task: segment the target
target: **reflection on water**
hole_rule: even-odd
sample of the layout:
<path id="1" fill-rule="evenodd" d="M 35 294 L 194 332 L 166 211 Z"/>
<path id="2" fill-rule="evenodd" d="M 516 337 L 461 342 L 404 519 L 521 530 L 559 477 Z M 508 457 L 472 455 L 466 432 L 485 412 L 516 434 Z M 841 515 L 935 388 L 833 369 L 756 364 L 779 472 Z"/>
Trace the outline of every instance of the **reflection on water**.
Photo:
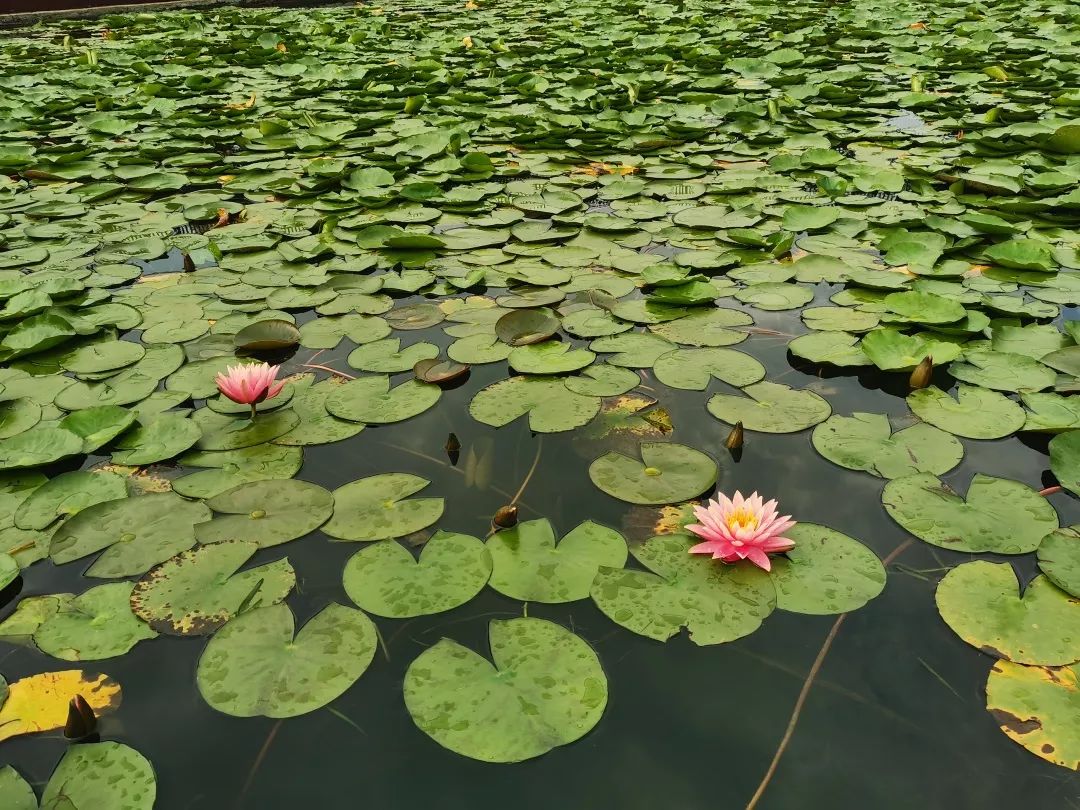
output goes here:
<path id="1" fill-rule="evenodd" d="M 604 720 L 584 740 L 522 765 L 485 765 L 445 751 L 412 726 L 400 693 L 405 668 L 419 653 L 444 635 L 485 652 L 488 619 L 521 614 L 522 605 L 488 589 L 466 606 L 445 614 L 406 621 L 376 619 L 386 646 L 356 685 L 327 708 L 290 720 L 238 719 L 213 712 L 197 693 L 193 674 L 206 639 L 168 638 L 142 644 L 121 658 L 88 664 L 125 684 L 123 708 L 101 722 L 102 736 L 130 743 L 152 760 L 159 774 L 159 810 L 304 807 L 463 810 L 467 808 L 701 810 L 742 807 L 754 791 L 786 727 L 793 703 L 834 618 L 774 613 L 756 633 L 735 643 L 699 649 L 682 636 L 660 645 L 612 625 L 588 600 L 566 606 L 528 605 L 528 613 L 566 624 L 596 647 L 609 676 L 610 702 Z M 898 558 L 882 596 L 846 618 L 810 695 L 789 749 L 760 807 L 901 810 L 1012 807 L 1080 807 L 1080 787 L 1069 772 L 1035 758 L 1002 735 L 985 709 L 983 690 L 990 660 L 956 638 L 937 615 L 932 596 L 940 570 L 966 557 L 916 542 Z M 376 472 L 411 472 L 431 480 L 428 492 L 448 499 L 441 527 L 480 536 L 531 467 L 540 441 L 521 419 L 498 431 L 469 418 L 466 407 L 477 390 L 507 374 L 504 363 L 475 367 L 466 384 L 445 392 L 439 406 L 406 423 L 370 428 L 339 444 L 306 448 L 300 478 L 332 488 Z M 879 505 L 881 479 L 835 467 L 812 451 L 809 430 L 792 436 L 749 433 L 740 462 L 733 462 L 721 445 L 730 429 L 705 413 L 706 395 L 658 388 L 654 393 L 673 418 L 671 439 L 710 451 L 722 463 L 721 487 L 774 495 L 797 519 L 825 524 L 859 539 L 884 557 L 907 539 Z M 601 494 L 587 478 L 587 465 L 600 451 L 574 434 L 544 435 L 541 462 L 519 505 L 521 520 L 547 516 L 561 535 L 587 518 L 625 530 L 632 541 L 644 538 L 629 506 Z M 781 334 L 755 334 L 738 347 L 766 363 L 770 379 L 826 394 L 836 412 L 905 413 L 903 381 L 871 373 L 832 377 L 793 369 L 785 350 L 789 336 L 806 332 L 796 313 L 753 311 L 757 327 Z M 301 624 L 332 601 L 348 603 L 340 581 L 343 565 L 358 547 L 314 535 L 259 553 L 253 565 L 288 554 L 299 579 L 289 601 Z M 1041 486 L 1047 463 L 1044 446 L 1011 438 L 993 442 L 964 441 L 965 461 L 944 478 L 962 491 L 976 470 Z M 6 759 L 40 787 L 67 745 L 57 734 L 25 737 L 4 744 Z M 57 570 L 47 560 L 28 571 L 22 596 L 86 588 L 77 564 Z M 4 646 L 0 667 L 9 680 L 55 667 L 55 662 L 31 650 Z M 1054 495 L 1064 526 L 1080 518 L 1075 499 Z M 347 342 L 316 361 L 346 371 Z M 452 467 L 443 448 L 451 431 L 461 440 L 461 459 Z M 439 328 L 403 336 L 447 345 Z M 290 363 L 294 371 L 313 354 L 302 349 Z M 819 284 L 819 303 L 834 288 Z M 728 388 L 714 381 L 708 394 Z"/>

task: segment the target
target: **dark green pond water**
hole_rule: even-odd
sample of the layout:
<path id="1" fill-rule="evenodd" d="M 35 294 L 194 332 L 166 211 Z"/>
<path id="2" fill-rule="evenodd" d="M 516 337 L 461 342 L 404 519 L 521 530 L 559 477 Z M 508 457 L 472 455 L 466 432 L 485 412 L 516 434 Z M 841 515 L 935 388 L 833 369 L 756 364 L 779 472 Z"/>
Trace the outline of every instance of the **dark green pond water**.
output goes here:
<path id="1" fill-rule="evenodd" d="M 282 310 L 300 326 L 329 314 L 295 303 L 312 289 L 348 294 L 332 282 L 372 276 L 354 311 L 378 318 L 413 303 L 551 292 L 563 327 L 550 339 L 612 357 L 565 323 L 576 305 L 597 303 L 588 290 L 561 290 L 588 275 L 632 284 L 598 308 L 598 317 L 632 335 L 674 315 L 662 297 L 676 288 L 687 306 L 747 313 L 749 338 L 731 347 L 763 363 L 766 380 L 820 395 L 836 416 L 887 414 L 895 431 L 919 422 L 909 406 L 909 372 L 930 350 L 905 359 L 869 335 L 934 342 L 934 384 L 955 394 L 967 358 L 990 355 L 1019 373 L 1050 375 L 1039 388 L 990 377 L 981 393 L 1018 402 L 1032 390 L 1074 394 L 1075 372 L 1080 155 L 1076 7 L 1043 0 L 1035 4 L 815 3 L 539 4 L 518 0 L 468 18 L 464 6 L 212 11 L 186 16 L 130 15 L 83 23 L 0 33 L 0 141 L 0 284 L 4 303 L 20 285 L 51 290 L 41 308 L 0 316 L 0 375 L 66 375 L 67 352 L 114 338 L 111 320 L 24 353 L 9 348 L 19 326 L 45 311 L 77 322 L 99 303 L 128 303 L 158 326 L 169 307 L 197 306 L 174 327 L 207 326 L 184 346 L 232 358 L 232 333 L 222 319 Z M 685 632 L 659 643 L 617 624 L 589 597 L 566 604 L 521 603 L 486 587 L 466 604 L 438 615 L 396 620 L 372 616 L 381 640 L 370 667 L 338 698 L 297 718 L 234 717 L 210 707 L 195 679 L 207 637 L 159 637 L 102 660 L 66 662 L 0 637 L 0 673 L 7 682 L 66 668 L 105 673 L 124 687 L 121 707 L 100 717 L 99 738 L 133 747 L 154 766 L 158 810 L 419 810 L 742 810 L 762 788 L 756 810 L 975 810 L 1080 807 L 1077 775 L 1011 741 L 987 707 L 987 677 L 994 660 L 949 629 L 934 601 L 942 576 L 975 559 L 1011 564 L 1022 590 L 1040 573 L 1033 547 L 1018 555 L 950 551 L 913 537 L 882 508 L 884 479 L 830 462 L 813 447 L 810 428 L 781 434 L 749 429 L 740 452 L 723 447 L 732 427 L 705 409 L 710 396 L 741 391 L 713 377 L 703 392 L 666 386 L 647 362 L 631 396 L 670 415 L 671 431 L 611 416 L 616 396 L 589 427 L 535 434 L 524 417 L 496 429 L 469 411 L 480 391 L 517 374 L 505 361 L 479 362 L 422 414 L 330 444 L 305 446 L 297 478 L 333 490 L 383 472 L 411 473 L 430 482 L 422 496 L 446 499 L 439 521 L 398 541 L 415 550 L 438 528 L 486 539 L 495 512 L 518 496 L 519 521 L 547 518 L 560 537 L 587 519 L 620 531 L 633 551 L 661 530 L 661 506 L 635 506 L 601 492 L 588 466 L 610 450 L 635 456 L 641 440 L 673 441 L 705 453 L 719 464 L 716 491 L 777 497 L 783 514 L 854 537 L 888 563 L 884 591 L 842 617 L 774 610 L 756 631 L 728 643 L 699 646 Z M 487 656 L 490 620 L 543 617 L 575 633 L 595 650 L 607 679 L 608 703 L 600 723 L 581 739 L 519 764 L 488 764 L 449 751 L 418 727 L 402 698 L 407 668 L 444 637 Z M 961 494 L 980 473 L 1045 490 L 1063 528 L 1080 522 L 1069 457 L 1051 473 L 1050 438 L 1080 428 L 1077 414 L 1049 432 L 1015 429 L 994 440 L 962 439 L 963 459 L 939 478 Z M 351 605 L 341 572 L 364 543 L 336 542 L 321 531 L 258 552 L 247 567 L 289 557 L 297 582 L 286 601 L 300 626 L 332 604 Z M 835 304 L 873 321 L 843 336 L 863 343 L 840 365 L 796 357 L 788 343 L 811 332 L 803 311 Z M 87 591 L 91 555 L 56 566 L 44 534 L 40 557 L 0 594 L 0 624 L 29 596 Z M 0 768 L 11 764 L 40 795 L 71 744 L 53 730 L 0 741 Z M 358 344 L 347 338 L 330 351 L 296 346 L 273 358 L 286 374 L 361 374 L 346 361 Z M 835 283 L 792 278 L 792 263 L 816 254 L 843 265 Z M 115 446 L 40 464 L 47 477 L 108 462 Z M 448 356 L 452 319 L 427 329 L 393 331 L 406 345 L 426 340 Z M 507 228 L 517 222 L 568 229 L 546 249 Z M 671 275 L 705 268 L 685 283 L 645 283 L 643 253 Z M 1072 708 L 1049 719 L 1064 751 L 1076 751 Z M 190 444 L 149 471 L 170 480 L 195 469 L 181 459 Z M 781 312 L 748 303 L 761 283 L 780 288 Z M 963 317 L 905 316 L 912 295 L 929 310 L 965 306 Z M 1072 356 L 1042 364 L 1049 329 Z M 41 424 L 27 430 L 64 429 L 50 395 Z M 412 295 L 402 269 L 433 271 Z M 125 810 L 101 801 L 42 810 Z M 83 268 L 121 265 L 110 284 Z M 114 337 L 142 344 L 145 322 Z M 535 183 L 549 197 L 534 198 L 514 182 Z M 814 682 L 795 711 L 809 674 L 824 651 Z M 180 408 L 207 409 L 196 395 Z"/>

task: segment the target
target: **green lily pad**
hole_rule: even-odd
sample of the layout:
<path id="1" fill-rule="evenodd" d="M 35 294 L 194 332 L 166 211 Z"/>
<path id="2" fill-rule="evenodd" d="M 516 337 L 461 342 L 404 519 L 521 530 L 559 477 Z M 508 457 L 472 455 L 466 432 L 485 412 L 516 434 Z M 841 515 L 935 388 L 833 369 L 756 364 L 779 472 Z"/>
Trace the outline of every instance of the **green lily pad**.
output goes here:
<path id="1" fill-rule="evenodd" d="M 1023 355 L 976 348 L 964 350 L 963 359 L 949 364 L 948 372 L 958 380 L 987 388 L 1011 392 L 1030 391 L 1039 391 L 1054 385 L 1056 378 L 1055 372 L 1038 361 Z"/>
<path id="2" fill-rule="evenodd" d="M 590 350 L 599 353 L 612 353 L 611 357 L 606 358 L 606 362 L 612 365 L 630 368 L 647 368 L 652 366 L 659 357 L 679 347 L 675 344 L 659 336 L 646 333 L 632 332 L 598 339 L 590 343 Z"/>
<path id="3" fill-rule="evenodd" d="M 572 348 L 571 344 L 555 341 L 547 341 L 516 347 L 510 353 L 507 360 L 512 368 L 519 373 L 540 375 L 551 374 L 563 374 L 579 370 L 588 366 L 595 358 L 595 354 L 589 350 Z"/>
<path id="4" fill-rule="evenodd" d="M 0 470 L 12 470 L 38 466 L 51 463 L 70 456 L 82 454 L 84 441 L 82 437 L 70 431 L 52 425 L 46 426 L 40 424 L 35 427 L 9 438 L 0 441 Z"/>
<path id="5" fill-rule="evenodd" d="M 729 642 L 753 633 L 776 606 L 776 592 L 769 574 L 747 562 L 731 565 L 712 560 L 708 555 L 693 555 L 688 552 L 695 541 L 683 534 L 659 535 L 632 549 L 633 556 L 648 570 L 601 568 L 592 584 L 591 595 L 598 608 L 616 623 L 640 635 L 664 642 L 686 627 L 692 642 L 702 647 Z"/>
<path id="6" fill-rule="evenodd" d="M 596 364 L 582 370 L 581 374 L 564 378 L 564 383 L 569 390 L 580 395 L 606 397 L 619 396 L 628 392 L 641 384 L 641 378 L 631 370 L 606 364 Z"/>
<path id="7" fill-rule="evenodd" d="M 865 312 L 844 307 L 816 307 L 804 309 L 801 316 L 805 324 L 811 329 L 823 331 L 839 331 L 853 333 L 867 332 L 877 326 L 879 322 L 879 316 L 873 313 Z"/>
<path id="8" fill-rule="evenodd" d="M 681 348 L 660 356 L 655 362 L 653 368 L 658 380 L 669 386 L 680 389 L 704 391 L 714 378 L 733 386 L 742 387 L 762 380 L 765 376 L 765 367 L 750 355 L 732 349 L 710 348 Z"/>
<path id="9" fill-rule="evenodd" d="M 793 355 L 815 363 L 825 363 L 841 367 L 873 365 L 873 363 L 862 350 L 857 336 L 845 332 L 821 331 L 800 336 L 789 342 L 788 349 Z"/>
<path id="10" fill-rule="evenodd" d="M 1080 429 L 1080 400 L 1073 396 L 1065 396 L 1049 393 L 1027 393 L 1022 395 L 1022 399 L 1028 410 L 1022 430 L 1052 433 L 1058 433 L 1070 430 Z"/>
<path id="11" fill-rule="evenodd" d="M 140 419 L 137 426 L 123 434 L 113 444 L 112 461 L 116 464 L 135 466 L 147 465 L 171 459 L 190 449 L 203 435 L 199 425 L 181 413 L 165 413 L 148 419 Z"/>
<path id="12" fill-rule="evenodd" d="M 784 536 L 794 541 L 796 546 L 783 555 L 773 557 L 770 575 L 776 590 L 776 607 L 793 612 L 820 615 L 844 613 L 858 609 L 877 596 L 885 588 L 886 570 L 873 551 L 853 538 L 823 526 L 801 522 L 785 532 Z"/>
<path id="13" fill-rule="evenodd" d="M 491 621 L 489 628 L 492 661 L 445 637 L 415 659 L 406 671 L 404 689 L 406 707 L 417 726 L 442 746 L 461 755 L 485 762 L 516 762 L 536 757 L 581 738 L 599 722 L 607 703 L 607 680 L 596 654 L 584 640 L 557 624 L 534 617 Z"/>
<path id="14" fill-rule="evenodd" d="M 398 338 L 386 338 L 361 345 L 349 354 L 347 360 L 349 365 L 361 371 L 387 373 L 397 373 L 411 370 L 418 361 L 439 357 L 439 348 L 433 344 L 424 342 L 415 343 L 402 349 Z"/>
<path id="15" fill-rule="evenodd" d="M 133 613 L 160 633 L 182 636 L 209 635 L 243 610 L 280 603 L 297 583 L 294 571 L 286 558 L 238 573 L 239 568 L 260 548 L 257 544 L 238 541 L 227 541 L 201 545 L 181 553 L 150 570 L 135 585 L 129 598 Z"/>
<path id="16" fill-rule="evenodd" d="M 201 503 L 187 501 L 170 493 L 155 493 L 120 500 L 108 501 L 87 507 L 59 527 L 52 536 L 50 555 L 54 563 L 63 564 L 105 550 L 86 572 L 87 576 L 107 578 L 131 576 L 142 573 L 195 544 L 194 525 L 210 519 L 210 510 Z"/>
<path id="17" fill-rule="evenodd" d="M 22 397 L 0 402 L 0 440 L 9 438 L 31 429 L 41 421 L 42 415 L 41 405 L 28 397 Z"/>
<path id="18" fill-rule="evenodd" d="M 812 440 L 815 449 L 823 456 L 834 463 L 850 469 L 861 470 L 883 478 L 891 479 L 918 472 L 940 475 L 958 465 L 963 457 L 963 445 L 949 433 L 926 424 L 916 424 L 893 433 L 888 418 L 882 414 L 855 413 L 850 417 L 834 415 L 813 429 Z"/>
<path id="19" fill-rule="evenodd" d="M 960 356 L 961 350 L 960 345 L 937 340 L 920 335 L 906 335 L 894 329 L 882 328 L 871 332 L 864 336 L 861 343 L 862 350 L 877 367 L 885 371 L 911 371 L 928 356 L 939 366 Z"/>
<path id="20" fill-rule="evenodd" d="M 14 524 L 23 530 L 43 530 L 61 518 L 66 519 L 95 504 L 125 498 L 127 494 L 126 484 L 121 476 L 105 472 L 74 471 L 61 474 L 34 490 L 20 505 L 14 516 Z"/>
<path id="21" fill-rule="evenodd" d="M 495 332 L 498 338 L 510 346 L 518 347 L 542 342 L 556 334 L 560 326 L 559 319 L 552 310 L 545 308 L 515 310 L 505 313 L 495 322 Z"/>
<path id="22" fill-rule="evenodd" d="M 1028 665 L 1066 665 L 1080 660 L 1080 602 L 1056 586 L 1046 576 L 1039 576 L 1030 582 L 1021 597 L 1015 573 L 1010 565 L 979 560 L 962 564 L 948 572 L 938 585 L 935 597 L 938 609 L 943 619 L 964 641 L 993 656 Z"/>
<path id="23" fill-rule="evenodd" d="M 600 398 L 574 393 L 558 378 L 516 376 L 492 384 L 478 392 L 470 403 L 469 412 L 476 420 L 494 427 L 501 427 L 528 413 L 530 427 L 534 432 L 551 433 L 570 430 L 587 424 L 600 410 Z"/>
<path id="24" fill-rule="evenodd" d="M 29 783 L 24 780 L 12 766 L 7 765 L 0 769 L 0 801 L 7 810 L 38 810 L 39 807 L 35 793 Z"/>
<path id="25" fill-rule="evenodd" d="M 785 385 L 769 382 L 760 382 L 743 388 L 745 396 L 715 394 L 707 404 L 708 411 L 716 418 L 733 425 L 741 421 L 746 429 L 774 433 L 798 432 L 827 419 L 832 411 L 828 402 L 812 391 L 793 389 Z"/>
<path id="26" fill-rule="evenodd" d="M 963 319 L 966 313 L 962 305 L 956 301 L 930 293 L 911 291 L 890 293 L 883 300 L 883 305 L 889 312 L 899 316 L 905 321 L 924 324 L 948 324 Z"/>
<path id="27" fill-rule="evenodd" d="M 1019 482 L 977 474 L 972 480 L 966 500 L 929 473 L 918 473 L 888 481 L 881 498 L 888 514 L 908 532 L 933 545 L 961 552 L 992 552 L 1002 554 L 1022 554 L 1034 551 L 1045 536 L 1059 527 L 1055 509 L 1034 490 Z"/>
<path id="28" fill-rule="evenodd" d="M 781 225 L 784 230 L 796 233 L 825 229 L 839 218 L 841 209 L 834 207 L 822 207 L 803 205 L 789 205 L 785 210 Z"/>
<path id="29" fill-rule="evenodd" d="M 403 421 L 425 412 L 438 402 L 442 394 L 439 386 L 414 379 L 405 381 L 391 389 L 389 376 L 378 375 L 350 381 L 333 389 L 326 397 L 325 406 L 328 413 L 345 420 L 370 424 L 383 424 Z"/>
<path id="30" fill-rule="evenodd" d="M 330 492 L 316 484 L 295 480 L 270 480 L 246 483 L 217 495 L 204 503 L 217 514 L 212 521 L 195 526 L 196 539 L 203 544 L 234 540 L 249 542 L 265 548 L 281 544 L 308 534 L 323 524 L 333 514 L 334 500 Z"/>
<path id="31" fill-rule="evenodd" d="M 80 437 L 83 441 L 83 453 L 90 453 L 105 445 L 132 425 L 135 420 L 135 414 L 127 409 L 114 405 L 103 405 L 73 412 L 59 421 L 59 427 Z"/>
<path id="32" fill-rule="evenodd" d="M 233 343 L 238 349 L 249 352 L 270 351 L 289 348 L 298 344 L 301 338 L 300 330 L 291 321 L 279 319 L 270 319 L 252 323 L 239 330 L 233 337 Z"/>
<path id="33" fill-rule="evenodd" d="M 1015 238 L 991 246 L 984 251 L 984 255 L 991 263 L 1014 269 L 1022 269 L 1049 272 L 1056 269 L 1051 244 L 1040 240 L 1025 238 Z"/>
<path id="34" fill-rule="evenodd" d="M 908 404 L 914 414 L 924 421 L 955 435 L 976 439 L 995 439 L 1011 435 L 1024 425 L 1024 413 L 1021 407 L 1001 394 L 978 386 L 960 384 L 955 400 L 946 392 L 934 386 L 914 391 L 906 397 Z"/>
<path id="35" fill-rule="evenodd" d="M 323 533 L 340 540 L 367 541 L 401 537 L 421 530 L 435 523 L 443 514 L 444 504 L 443 498 L 409 498 L 430 484 L 426 479 L 403 473 L 386 473 L 371 476 L 346 484 L 334 491 L 335 506 L 333 516 L 323 527 Z"/>
<path id="36" fill-rule="evenodd" d="M 1074 526 L 1054 531 L 1044 538 L 1037 551 L 1039 568 L 1054 584 L 1074 597 L 1080 598 L 1080 527 Z"/>
<path id="37" fill-rule="evenodd" d="M 1080 496 L 1080 430 L 1059 433 L 1049 442 L 1050 462 L 1051 469 L 1061 485 L 1076 495 Z"/>
<path id="38" fill-rule="evenodd" d="M 635 504 L 674 504 L 689 500 L 712 488 L 716 482 L 718 474 L 716 462 L 706 454 L 685 445 L 662 442 L 643 442 L 640 446 L 642 462 L 614 451 L 599 457 L 589 467 L 589 477 L 598 488 L 615 498 Z"/>
<path id="39" fill-rule="evenodd" d="M 672 342 L 685 345 L 704 347 L 718 347 L 736 344 L 745 340 L 750 333 L 738 328 L 753 325 L 753 319 L 748 315 L 738 310 L 721 307 L 694 311 L 679 319 L 657 324 L 653 324 L 648 327 L 651 333 Z"/>
<path id="40" fill-rule="evenodd" d="M 357 605 L 372 614 L 392 618 L 409 618 L 448 611 L 465 604 L 483 589 L 489 578 L 492 567 L 491 559 L 482 541 L 469 535 L 438 531 L 423 546 L 418 561 L 407 548 L 394 540 L 384 540 L 370 544 L 350 558 L 345 567 L 343 579 L 346 592 Z"/>
<path id="41" fill-rule="evenodd" d="M 764 282 L 746 287 L 737 291 L 734 296 L 740 301 L 754 306 L 759 309 L 770 311 L 776 311 L 800 308 L 814 299 L 813 290 L 796 284 L 780 282 Z"/>
<path id="42" fill-rule="evenodd" d="M 53 773 L 43 793 L 41 807 L 53 810 L 75 810 L 95 808 L 114 810 L 150 810 L 154 807 L 157 793 L 156 779 L 151 764 L 137 751 L 120 743 L 108 741 L 80 745 L 69 748 Z"/>
<path id="43" fill-rule="evenodd" d="M 287 433 L 299 424 L 299 418 L 290 408 L 257 414 L 254 419 L 217 413 L 207 408 L 202 408 L 193 413 L 192 420 L 201 431 L 201 436 L 195 445 L 199 451 L 220 451 L 242 449 L 267 442 Z"/>
<path id="44" fill-rule="evenodd" d="M 139 343 L 121 340 L 111 340 L 92 343 L 74 350 L 61 360 L 61 364 L 66 370 L 79 375 L 83 375 L 114 371 L 131 365 L 142 359 L 146 352 L 145 347 Z"/>
<path id="45" fill-rule="evenodd" d="M 328 398 L 344 384 L 340 379 L 332 377 L 313 384 L 309 383 L 298 385 L 291 404 L 291 408 L 300 420 L 299 424 L 288 432 L 272 440 L 275 445 L 301 446 L 327 444 L 347 439 L 364 430 L 364 424 L 339 419 L 329 414 L 325 404 Z"/>
<path id="46" fill-rule="evenodd" d="M 19 577 L 21 572 L 19 564 L 15 558 L 6 553 L 0 553 L 0 589 L 5 588 Z"/>
<path id="47" fill-rule="evenodd" d="M 294 635 L 295 620 L 290 609 L 282 603 L 249 611 L 234 619 L 212 637 L 199 661 L 196 677 L 199 691 L 210 706 L 220 712 L 238 717 L 262 716 L 280 718 L 296 717 L 327 705 L 347 690 L 366 670 L 373 659 L 377 644 L 376 631 L 372 621 L 361 611 L 331 602 Z"/>
<path id="48" fill-rule="evenodd" d="M 522 522 L 511 528 L 498 532 L 486 541 L 493 566 L 490 584 L 497 591 L 512 598 L 527 602 L 560 603 L 587 598 L 595 575 L 599 567 L 622 568 L 627 558 L 626 541 L 617 531 L 590 521 L 585 521 L 563 537 L 556 546 L 556 536 L 548 519 Z"/>
<path id="49" fill-rule="evenodd" d="M 65 602 L 35 630 L 33 638 L 37 647 L 52 657 L 70 661 L 106 659 L 125 654 L 140 641 L 155 638 L 157 633 L 134 616 L 129 605 L 133 584 L 129 582 L 116 582 L 91 588 L 75 598 Z"/>

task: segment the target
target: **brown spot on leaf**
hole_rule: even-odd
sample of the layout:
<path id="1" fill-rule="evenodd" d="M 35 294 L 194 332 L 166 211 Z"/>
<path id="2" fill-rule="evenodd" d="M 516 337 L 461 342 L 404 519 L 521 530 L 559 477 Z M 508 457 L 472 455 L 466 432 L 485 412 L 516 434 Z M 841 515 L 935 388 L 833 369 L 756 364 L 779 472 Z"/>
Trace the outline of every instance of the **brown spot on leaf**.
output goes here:
<path id="1" fill-rule="evenodd" d="M 1012 732 L 1019 735 L 1029 734 L 1042 728 L 1042 723 L 1036 718 L 1031 718 L 1024 720 L 1009 712 L 1002 709 L 992 709 L 991 714 L 1005 732 Z"/>

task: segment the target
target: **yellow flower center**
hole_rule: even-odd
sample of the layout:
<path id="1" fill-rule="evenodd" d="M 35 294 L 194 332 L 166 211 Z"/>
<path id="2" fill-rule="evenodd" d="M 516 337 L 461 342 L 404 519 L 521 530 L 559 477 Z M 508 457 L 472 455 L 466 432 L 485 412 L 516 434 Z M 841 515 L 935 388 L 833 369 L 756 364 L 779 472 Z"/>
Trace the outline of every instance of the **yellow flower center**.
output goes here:
<path id="1" fill-rule="evenodd" d="M 734 532 L 740 529 L 753 529 L 757 528 L 758 522 L 757 516 L 747 510 L 739 509 L 734 512 L 728 517 L 727 524 L 729 529 Z"/>

